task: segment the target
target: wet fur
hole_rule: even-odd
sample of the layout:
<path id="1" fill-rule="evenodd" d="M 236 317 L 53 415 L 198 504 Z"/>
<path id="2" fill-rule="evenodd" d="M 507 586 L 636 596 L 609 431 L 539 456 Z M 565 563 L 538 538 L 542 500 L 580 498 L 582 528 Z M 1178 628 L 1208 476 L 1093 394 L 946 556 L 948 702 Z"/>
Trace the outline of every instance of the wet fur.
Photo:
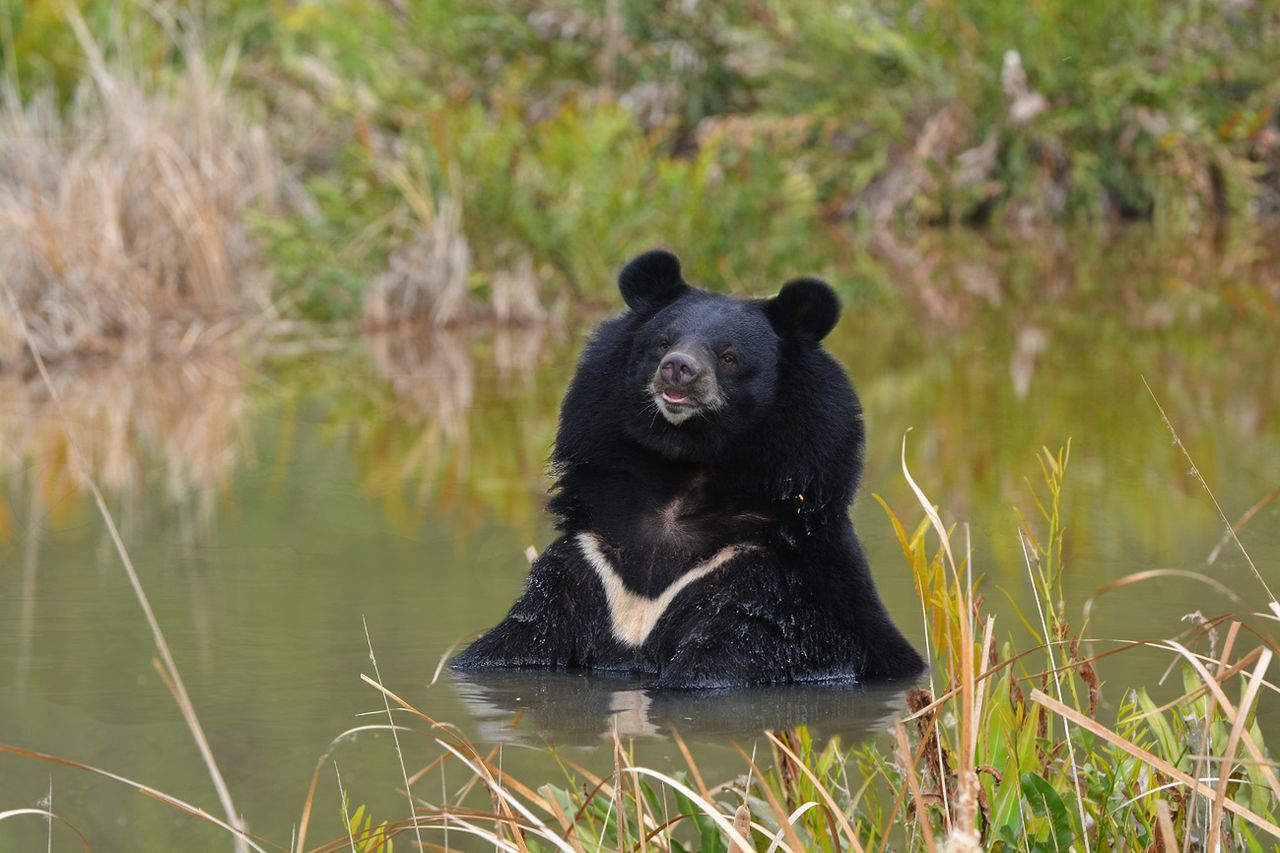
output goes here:
<path id="1" fill-rule="evenodd" d="M 874 588 L 869 569 L 847 513 L 862 469 L 864 438 L 861 407 L 843 369 L 819 344 L 839 310 L 825 285 L 807 281 L 771 300 L 740 300 L 707 293 L 684 284 L 672 257 L 640 257 L 622 273 L 622 290 L 631 310 L 601 325 L 589 340 L 563 404 L 553 461 L 556 482 L 550 508 L 563 535 L 535 561 L 524 593 L 504 621 L 455 659 L 455 668 L 526 667 L 582 668 L 647 676 L 658 686 L 685 688 L 912 676 L 923 663 L 891 621 Z M 713 391 L 723 399 L 676 425 L 659 415 L 648 379 L 662 355 L 654 340 L 677 332 L 713 353 L 731 345 L 740 358 L 734 367 L 717 364 Z M 615 570 L 629 597 L 614 593 L 615 602 L 651 600 L 727 549 L 734 554 L 680 589 L 638 646 L 620 639 L 599 568 L 602 558 Z M 582 534 L 598 544 L 598 554 L 582 547 Z"/>

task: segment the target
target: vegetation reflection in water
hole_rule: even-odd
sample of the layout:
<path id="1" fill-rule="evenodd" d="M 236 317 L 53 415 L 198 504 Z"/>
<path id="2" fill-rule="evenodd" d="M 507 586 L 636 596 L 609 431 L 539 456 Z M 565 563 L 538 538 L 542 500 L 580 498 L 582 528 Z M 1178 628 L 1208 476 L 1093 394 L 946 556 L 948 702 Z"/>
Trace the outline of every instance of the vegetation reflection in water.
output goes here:
<path id="1" fill-rule="evenodd" d="M 550 540 L 542 505 L 557 405 L 587 326 L 585 321 L 556 326 L 368 337 L 332 353 L 248 361 L 236 353 L 60 370 L 54 377 L 98 479 L 121 511 L 131 548 L 162 605 L 202 712 L 254 827 L 273 830 L 293 819 L 318 750 L 372 702 L 353 674 L 365 667 L 358 617 L 368 615 L 386 679 L 439 717 L 492 734 L 512 685 L 438 685 L 417 691 L 451 641 L 496 620 L 523 576 L 522 547 Z M 1162 246 L 1139 231 L 1115 241 L 980 243 L 965 235 L 849 247 L 859 266 L 846 275 L 846 316 L 830 344 L 851 371 L 866 406 L 871 444 L 866 484 L 855 514 L 891 606 L 908 628 L 919 607 L 884 514 L 866 495 L 876 491 L 901 518 L 913 517 L 914 501 L 899 472 L 902 436 L 908 427 L 912 470 L 956 517 L 973 519 L 974 544 L 997 610 L 1002 587 L 1024 602 L 1025 574 L 1009 507 L 1027 506 L 1025 478 L 1041 445 L 1073 440 L 1072 478 L 1063 499 L 1072 526 L 1064 582 L 1070 613 L 1107 581 L 1145 567 L 1201 568 L 1221 531 L 1142 386 L 1145 376 L 1230 515 L 1237 515 L 1277 486 L 1280 445 L 1273 404 L 1280 391 L 1280 282 L 1261 242 Z M 10 588 L 0 619 L 15 626 L 0 647 L 18 666 L 0 697 L 1 716 L 18 726 L 6 736 L 51 752 L 77 755 L 202 801 L 202 782 L 181 730 L 164 731 L 172 712 L 147 667 L 146 639 L 68 465 L 64 431 L 38 384 L 7 378 L 0 420 L 5 484 L 0 517 Z M 637 733 L 662 732 L 690 711 L 603 686 L 580 704 L 580 726 L 555 709 L 572 694 L 550 677 L 524 692 L 547 697 L 520 725 L 537 733 L 540 716 L 556 718 L 561 740 L 594 740 L 611 713 Z M 1173 581 L 1157 596 L 1136 592 L 1143 607 L 1097 605 L 1094 635 L 1169 635 L 1184 612 L 1238 610 L 1239 604 L 1203 585 Z M 375 803 L 396 784 L 379 746 L 342 758 L 348 782 Z M 1273 564 L 1280 551 L 1274 504 L 1240 533 L 1259 562 Z M 1150 684 L 1154 658 L 1128 655 L 1101 665 L 1104 681 Z M 26 801 L 47 782 L 41 768 L 15 765 L 0 790 L 5 802 Z M 82 794 L 104 813 L 157 824 L 144 806 L 96 791 Z M 886 711 L 877 699 L 851 709 L 833 730 L 874 731 Z M 1229 588 L 1245 587 L 1244 566 L 1228 551 L 1211 572 Z M 139 723 L 174 752 L 154 755 L 122 719 Z M 754 732 L 764 703 L 738 707 L 742 735 Z M 724 747 L 696 746 L 716 767 Z M 154 825 L 156 839 L 195 831 Z M 712 741 L 734 731 L 717 723 Z"/>
<path id="2" fill-rule="evenodd" d="M 861 260 L 833 278 L 846 291 L 846 315 L 828 344 L 850 370 L 869 413 L 869 486 L 898 502 L 909 497 L 893 479 L 902 431 L 916 427 L 919 459 L 959 514 L 1001 513 L 1020 495 L 1022 468 L 1042 444 L 1071 437 L 1078 443 L 1077 484 L 1071 496 L 1107 519 L 1131 511 L 1126 529 L 1167 520 L 1173 530 L 1183 526 L 1174 506 L 1152 514 L 1134 494 L 1189 494 L 1176 451 L 1152 430 L 1155 411 L 1139 394 L 1143 376 L 1180 417 L 1187 440 L 1200 449 L 1229 444 L 1232 452 L 1203 454 L 1210 463 L 1261 473 L 1256 462 L 1274 457 L 1272 409 L 1280 381 L 1272 333 L 1280 315 L 1280 273 L 1263 237 L 1222 247 L 1206 241 L 1167 246 L 1136 228 L 1117 239 L 979 241 L 969 232 L 903 242 L 882 234 L 849 250 Z M 405 524 L 441 508 L 493 513 L 531 535 L 537 530 L 558 403 L 595 308 L 577 322 L 477 330 L 408 330 L 356 339 L 334 355 L 268 359 L 244 368 L 231 351 L 178 360 L 143 360 L 69 371 L 56 379 L 86 435 L 95 475 L 112 495 L 135 498 L 151 477 L 162 475 L 169 500 L 209 513 L 243 458 L 253 468 L 261 451 L 249 439 L 249 424 L 260 417 L 292 422 L 302 404 L 322 407 L 325 434 L 349 447 L 368 495 L 380 497 Z M 7 481 L 36 484 L 47 502 L 64 508 L 72 492 L 61 428 L 39 384 L 9 377 L 4 384 Z M 288 463 L 288 432 L 283 445 L 270 449 L 270 465 Z M 1181 509 L 1201 516 L 1194 494 Z"/>

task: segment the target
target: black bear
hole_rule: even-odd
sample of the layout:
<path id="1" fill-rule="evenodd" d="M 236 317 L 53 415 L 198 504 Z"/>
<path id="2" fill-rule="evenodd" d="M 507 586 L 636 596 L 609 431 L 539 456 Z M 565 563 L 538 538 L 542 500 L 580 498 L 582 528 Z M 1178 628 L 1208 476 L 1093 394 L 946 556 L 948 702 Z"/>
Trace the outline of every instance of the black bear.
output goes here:
<path id="1" fill-rule="evenodd" d="M 524 591 L 504 620 L 461 653 L 452 664 L 459 669 L 510 667 L 575 668 L 645 676 L 658 688 L 715 688 L 774 683 L 860 680 L 915 676 L 924 663 L 892 622 L 876 591 L 848 512 L 862 468 L 864 436 L 861 406 L 843 369 L 820 345 L 839 317 L 839 301 L 830 286 L 813 278 L 794 279 L 770 300 L 738 299 L 707 292 L 685 283 L 677 257 L 666 251 L 650 251 L 628 263 L 618 281 L 628 311 L 600 325 L 587 344 L 563 403 L 552 463 L 555 482 L 550 508 L 562 533 L 534 562 Z"/>

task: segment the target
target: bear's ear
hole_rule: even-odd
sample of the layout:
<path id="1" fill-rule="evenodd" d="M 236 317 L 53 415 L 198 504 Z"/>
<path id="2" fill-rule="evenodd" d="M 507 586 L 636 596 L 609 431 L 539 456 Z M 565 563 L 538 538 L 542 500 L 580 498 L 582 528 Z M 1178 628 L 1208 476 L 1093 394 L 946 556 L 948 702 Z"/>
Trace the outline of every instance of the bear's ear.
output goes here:
<path id="1" fill-rule="evenodd" d="M 833 329 L 840 315 L 840 302 L 834 290 L 825 282 L 815 278 L 799 278 L 786 283 L 778 294 L 764 303 L 764 311 L 775 331 L 782 337 L 799 336 L 807 338 L 815 342 L 820 341 Z"/>
<path id="2" fill-rule="evenodd" d="M 683 281 L 679 260 L 673 253 L 663 250 L 651 250 L 636 257 L 625 266 L 619 275 L 619 288 L 628 307 L 639 313 L 653 313 L 670 303 L 687 291 L 690 287 Z"/>

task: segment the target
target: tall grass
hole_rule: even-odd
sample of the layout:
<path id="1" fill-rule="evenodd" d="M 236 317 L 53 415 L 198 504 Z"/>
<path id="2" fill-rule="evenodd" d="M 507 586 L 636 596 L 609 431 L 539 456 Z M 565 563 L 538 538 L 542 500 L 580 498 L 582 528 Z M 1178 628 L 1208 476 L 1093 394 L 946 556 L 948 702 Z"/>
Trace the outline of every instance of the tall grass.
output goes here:
<path id="1" fill-rule="evenodd" d="M 677 731 L 668 732 L 687 768 L 666 773 L 636 762 L 630 744 L 613 736 L 611 772 L 597 774 L 556 752 L 565 781 L 518 779 L 502 768 L 501 746 L 482 747 L 369 676 L 362 676 L 380 695 L 388 723 L 344 732 L 318 762 L 291 850 L 387 850 L 414 832 L 428 849 L 451 849 L 465 836 L 501 850 L 699 850 L 927 850 L 1262 850 L 1280 840 L 1280 780 L 1257 721 L 1259 706 L 1278 690 L 1267 677 L 1278 646 L 1257 620 L 1275 619 L 1271 612 L 1209 618 L 1166 640 L 1091 637 L 1088 624 L 1070 625 L 1062 589 L 1066 551 L 1060 500 L 1071 462 L 1068 449 L 1039 455 L 1040 480 L 1016 526 L 1036 609 L 1007 630 L 986 609 L 982 581 L 962 527 L 947 523 L 905 467 L 904 473 L 920 501 L 923 519 L 911 526 L 886 509 L 919 593 L 933 667 L 928 688 L 912 688 L 891 736 L 856 745 L 819 740 L 803 727 L 764 733 L 770 760 L 738 746 L 743 772 L 722 782 L 710 781 Z M 339 742 L 362 731 L 394 727 L 402 763 L 426 746 L 436 755 L 413 772 L 406 762 L 402 781 L 411 797 L 407 816 L 374 822 L 363 808 L 353 813 L 342 790 L 341 835 L 319 846 L 307 847 L 317 792 Z M 1103 687 L 1108 658 L 1118 654 L 1151 656 L 1158 661 L 1149 684 Z M 1159 662 L 1181 671 L 1181 684 L 1156 695 Z M 1116 582 L 1140 603 L 1143 575 Z M 6 745 L 3 750 L 31 758 L 67 762 Z M 188 812 L 194 808 L 161 796 L 161 800 Z"/>
<path id="2" fill-rule="evenodd" d="M 246 853 L 251 845 L 242 819 L 234 806 L 230 792 L 208 742 L 207 738 L 168 643 L 113 516 L 102 493 L 91 474 L 88 463 L 76 437 L 59 393 L 53 383 L 40 347 L 17 307 L 12 293 L 6 293 L 11 315 L 15 318 L 24 343 L 42 380 L 66 435 L 68 455 L 79 479 L 85 483 L 111 539 L 124 572 L 151 633 L 157 656 L 153 661 L 154 667 L 171 694 L 199 752 L 226 817 L 225 822 L 203 815 L 233 834 L 233 849 L 238 853 Z M 121 779 L 113 774 L 102 773 L 112 778 Z M 51 828 L 48 845 L 52 846 Z M 56 816 L 49 812 L 50 822 Z"/>
<path id="3" fill-rule="evenodd" d="M 1041 484 L 1031 496 L 1032 512 L 1017 525 L 1038 612 L 1025 621 L 1031 644 L 997 643 L 997 620 L 986 612 L 971 555 L 912 480 L 926 517 L 912 529 L 888 513 L 919 589 L 933 663 L 933 690 L 913 689 L 893 743 L 874 742 L 847 750 L 834 741 L 820 745 L 803 729 L 765 733 L 773 751 L 773 765 L 764 767 L 741 748 L 744 775 L 710 787 L 678 733 L 672 733 L 689 769 L 671 774 L 633 764 L 626 745 L 615 737 L 613 775 L 599 777 L 560 755 L 570 783 L 531 785 L 503 774 L 495 759 L 369 678 L 378 691 L 426 724 L 445 752 L 411 779 L 415 784 L 453 762 L 463 764 L 468 781 L 449 799 L 419 797 L 418 825 L 478 834 L 500 849 L 661 850 L 984 850 L 1264 849 L 1280 838 L 1280 785 L 1255 718 L 1263 691 L 1277 692 L 1265 679 L 1276 645 L 1248 619 L 1219 617 L 1166 641 L 1100 640 L 1069 624 L 1062 596 L 1064 524 L 1058 507 L 1070 459 L 1067 449 L 1040 456 Z M 1106 721 L 1099 669 L 1112 654 L 1140 654 L 1144 648 L 1161 652 L 1184 669 L 1183 687 L 1159 704 L 1142 684 L 1117 695 L 1114 722 Z M 483 788 L 492 808 L 484 811 L 466 797 Z M 390 821 L 387 832 L 402 833 L 410 823 Z M 1237 679 L 1241 696 L 1234 702 L 1226 696 Z"/>
<path id="4" fill-rule="evenodd" d="M 249 212 L 273 208 L 284 173 L 268 133 L 233 104 L 229 88 L 231 64 L 213 73 L 196 44 L 187 41 L 180 68 L 151 75 L 120 60 L 108 61 L 83 20 L 72 8 L 68 18 L 87 59 L 89 72 L 65 105 L 51 89 L 24 96 L 10 86 L 0 107 L 0 260 L 5 272 L 4 287 L 13 299 L 0 302 L 0 368 L 30 372 L 14 306 L 21 314 L 47 360 L 112 353 L 124 347 L 147 354 L 159 349 L 190 349 L 237 332 L 246 319 L 271 315 L 267 274 L 248 226 Z"/>

